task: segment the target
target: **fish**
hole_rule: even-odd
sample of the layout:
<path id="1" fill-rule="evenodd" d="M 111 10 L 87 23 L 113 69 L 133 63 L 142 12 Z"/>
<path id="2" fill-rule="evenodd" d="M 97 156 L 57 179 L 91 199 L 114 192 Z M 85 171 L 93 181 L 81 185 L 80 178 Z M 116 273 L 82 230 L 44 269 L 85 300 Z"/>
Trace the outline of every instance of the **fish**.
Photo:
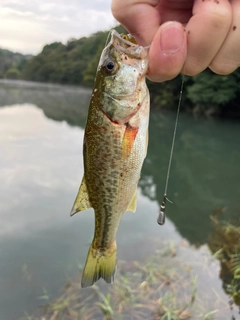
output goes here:
<path id="1" fill-rule="evenodd" d="M 131 35 L 121 35 L 116 31 L 112 29 L 110 42 L 103 48 L 96 74 L 95 81 L 89 108 L 83 143 L 84 173 L 80 187 L 71 211 L 71 216 L 80 211 L 93 207 L 95 215 L 95 228 L 93 240 L 89 249 L 87 259 L 82 273 L 81 286 L 86 287 L 91 286 L 102 277 L 108 284 L 113 282 L 116 269 L 117 257 L 116 235 L 120 221 L 124 212 L 129 211 L 135 212 L 136 206 L 137 188 L 142 166 L 147 153 L 149 116 L 149 93 L 146 83 L 146 75 L 148 68 L 148 48 L 139 46 Z"/>

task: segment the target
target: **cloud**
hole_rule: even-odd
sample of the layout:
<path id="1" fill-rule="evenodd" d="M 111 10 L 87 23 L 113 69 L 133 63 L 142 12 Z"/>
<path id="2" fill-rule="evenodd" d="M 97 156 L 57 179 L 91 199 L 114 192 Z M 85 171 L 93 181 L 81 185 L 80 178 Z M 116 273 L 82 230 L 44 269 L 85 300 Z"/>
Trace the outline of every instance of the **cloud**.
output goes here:
<path id="1" fill-rule="evenodd" d="M 63 0 L 54 0 L 50 1 L 44 0 L 2 0 L 0 8 L 1 34 L 0 32 L 0 46 L 11 50 L 26 53 L 39 53 L 44 45 L 56 41 L 60 41 L 64 43 L 71 38 L 79 38 L 83 36 L 87 36 L 99 30 L 106 30 L 116 25 L 116 23 L 111 13 L 110 6 L 110 0 L 100 0 L 90 1 L 68 0 L 67 2 Z"/>

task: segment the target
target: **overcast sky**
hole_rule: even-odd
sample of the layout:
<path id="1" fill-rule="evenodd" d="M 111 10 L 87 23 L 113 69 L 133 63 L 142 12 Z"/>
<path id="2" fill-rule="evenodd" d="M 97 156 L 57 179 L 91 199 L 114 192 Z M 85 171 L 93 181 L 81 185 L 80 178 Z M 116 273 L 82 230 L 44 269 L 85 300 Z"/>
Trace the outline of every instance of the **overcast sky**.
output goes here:
<path id="1" fill-rule="evenodd" d="M 0 47 L 19 52 L 35 54 L 39 53 L 44 45 L 56 41 L 60 41 L 64 43 L 71 38 L 79 38 L 83 36 L 87 36 L 97 31 L 109 29 L 117 24 L 112 15 L 110 9 L 111 0 L 0 0 Z"/>

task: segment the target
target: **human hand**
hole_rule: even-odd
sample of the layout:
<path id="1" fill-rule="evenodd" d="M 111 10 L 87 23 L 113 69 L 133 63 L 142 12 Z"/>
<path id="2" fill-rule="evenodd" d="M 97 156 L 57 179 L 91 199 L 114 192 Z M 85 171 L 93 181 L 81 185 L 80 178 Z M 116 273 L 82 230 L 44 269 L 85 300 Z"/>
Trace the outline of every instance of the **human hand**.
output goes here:
<path id="1" fill-rule="evenodd" d="M 136 39 L 139 44 L 143 46 L 151 44 L 149 52 L 149 65 L 148 78 L 153 81 L 162 81 L 169 80 L 177 76 L 181 72 L 187 75 L 193 76 L 201 72 L 208 67 L 214 72 L 222 75 L 232 73 L 240 64 L 240 0 L 130 0 L 112 0 L 112 12 L 114 16 Z"/>

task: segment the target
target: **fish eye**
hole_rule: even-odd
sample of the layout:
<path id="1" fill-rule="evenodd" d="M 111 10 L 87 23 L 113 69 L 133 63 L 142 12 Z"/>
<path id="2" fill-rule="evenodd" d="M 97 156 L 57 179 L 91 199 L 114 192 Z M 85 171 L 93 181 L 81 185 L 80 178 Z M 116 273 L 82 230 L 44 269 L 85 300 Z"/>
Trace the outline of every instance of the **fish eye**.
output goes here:
<path id="1" fill-rule="evenodd" d="M 104 68 L 107 74 L 113 74 L 117 71 L 118 67 L 117 63 L 111 60 L 107 60 L 104 64 Z"/>
<path id="2" fill-rule="evenodd" d="M 113 70 L 115 65 L 113 61 L 109 61 L 106 66 L 106 68 L 110 71 L 112 71 Z"/>

